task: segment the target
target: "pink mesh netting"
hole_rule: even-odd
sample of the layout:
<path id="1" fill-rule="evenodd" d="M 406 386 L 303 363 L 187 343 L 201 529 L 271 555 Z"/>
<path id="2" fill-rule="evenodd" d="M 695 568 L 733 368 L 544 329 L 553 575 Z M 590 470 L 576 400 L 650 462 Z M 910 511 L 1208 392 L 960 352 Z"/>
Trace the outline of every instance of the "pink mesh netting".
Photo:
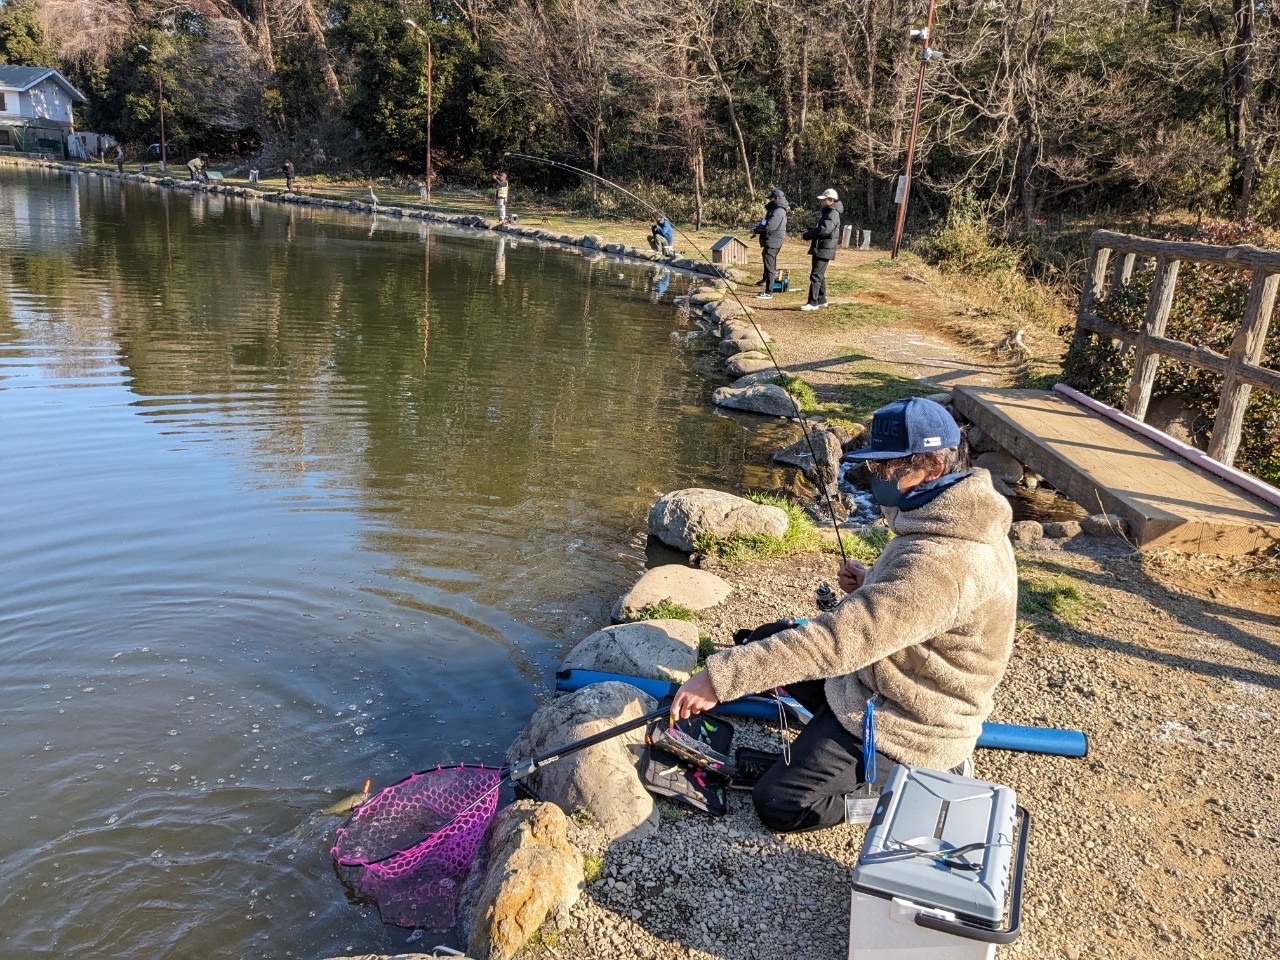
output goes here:
<path id="1" fill-rule="evenodd" d="M 375 902 L 384 922 L 400 926 L 444 930 L 453 924 L 456 894 L 470 867 L 497 806 L 502 770 L 478 766 L 461 766 L 417 773 L 383 790 L 356 808 L 348 822 L 338 829 L 331 854 L 357 893 Z"/>

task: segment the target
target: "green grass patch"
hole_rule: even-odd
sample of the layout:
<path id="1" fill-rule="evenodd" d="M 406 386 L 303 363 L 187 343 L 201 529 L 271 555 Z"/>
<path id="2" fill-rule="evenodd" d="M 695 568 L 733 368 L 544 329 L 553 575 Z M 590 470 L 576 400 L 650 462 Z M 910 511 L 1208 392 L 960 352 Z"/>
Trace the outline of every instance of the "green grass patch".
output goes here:
<path id="1" fill-rule="evenodd" d="M 854 295 L 872 287 L 872 282 L 868 277 L 855 273 L 841 273 L 832 275 L 827 278 L 827 293 L 829 297 Z"/>
<path id="2" fill-rule="evenodd" d="M 886 527 L 878 527 L 873 529 L 865 535 L 861 535 L 846 531 L 841 532 L 846 554 L 851 558 L 867 564 L 873 563 L 880 555 L 893 537 L 892 532 Z"/>
<path id="3" fill-rule="evenodd" d="M 1073 578 L 1062 574 L 1050 574 L 1032 567 L 1024 567 L 1019 572 L 1018 612 L 1021 626 L 1028 626 L 1058 637 L 1067 629 L 1077 627 L 1084 611 L 1090 604 L 1090 599 Z"/>
<path id="4" fill-rule="evenodd" d="M 781 508 L 788 514 L 788 529 L 782 538 L 763 534 L 741 535 L 724 538 L 704 534 L 695 540 L 695 548 L 702 553 L 716 556 L 731 565 L 752 560 L 778 558 L 802 553 L 829 552 L 837 548 L 825 540 L 800 506 L 785 498 L 768 493 L 749 493 L 746 497 L 754 502 Z"/>
<path id="5" fill-rule="evenodd" d="M 583 870 L 585 883 L 589 885 L 593 884 L 599 880 L 602 875 L 604 866 L 604 857 L 597 855 L 588 853 L 583 855 Z"/>
<path id="6" fill-rule="evenodd" d="M 768 382 L 780 386 L 795 399 L 802 412 L 808 413 L 815 409 L 817 402 L 816 394 L 811 386 L 804 380 L 793 375 L 784 373 L 772 378 Z"/>
<path id="7" fill-rule="evenodd" d="M 659 805 L 660 813 L 660 817 L 663 822 L 678 822 L 684 820 L 689 816 L 689 812 L 682 808 L 669 803 L 662 803 Z"/>
<path id="8" fill-rule="evenodd" d="M 623 622 L 635 622 L 665 619 L 689 621 L 696 622 L 698 618 L 696 613 L 689 608 L 669 600 L 663 600 L 656 603 L 649 604 L 633 612 L 629 612 Z"/>
<path id="9" fill-rule="evenodd" d="M 704 665 L 708 657 L 716 651 L 716 646 L 710 635 L 700 631 L 697 659 L 699 666 Z"/>
<path id="10" fill-rule="evenodd" d="M 860 355 L 848 358 L 855 362 L 855 366 L 847 381 L 839 387 L 842 402 L 838 414 L 850 420 L 864 420 L 881 407 L 892 401 L 912 396 L 922 396 L 938 392 L 938 387 L 902 375 L 890 366 L 882 364 L 872 358 Z"/>
<path id="11" fill-rule="evenodd" d="M 818 314 L 823 327 L 836 329 L 857 327 L 886 326 L 902 323 L 908 316 L 907 311 L 897 306 L 875 303 L 833 303 Z"/>

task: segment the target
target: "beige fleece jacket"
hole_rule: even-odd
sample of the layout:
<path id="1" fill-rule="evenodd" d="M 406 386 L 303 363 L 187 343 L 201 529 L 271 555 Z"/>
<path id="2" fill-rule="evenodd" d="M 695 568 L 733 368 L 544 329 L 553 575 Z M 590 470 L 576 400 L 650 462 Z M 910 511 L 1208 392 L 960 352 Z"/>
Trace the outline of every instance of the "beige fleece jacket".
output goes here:
<path id="1" fill-rule="evenodd" d="M 719 700 L 723 701 L 800 681 L 826 678 L 825 695 L 842 726 L 859 737 L 867 699 L 876 694 L 875 726 L 877 750 L 898 761 L 945 771 L 970 756 L 984 721 L 993 709 L 993 695 L 1010 659 L 1016 618 L 1017 580 L 1014 556 L 1008 537 L 1012 509 L 994 489 L 988 471 L 975 468 L 973 475 L 950 487 L 930 503 L 909 512 L 885 507 L 884 514 L 896 536 L 871 568 L 862 587 L 845 597 L 835 610 L 767 638 L 715 654 L 705 666 Z"/>

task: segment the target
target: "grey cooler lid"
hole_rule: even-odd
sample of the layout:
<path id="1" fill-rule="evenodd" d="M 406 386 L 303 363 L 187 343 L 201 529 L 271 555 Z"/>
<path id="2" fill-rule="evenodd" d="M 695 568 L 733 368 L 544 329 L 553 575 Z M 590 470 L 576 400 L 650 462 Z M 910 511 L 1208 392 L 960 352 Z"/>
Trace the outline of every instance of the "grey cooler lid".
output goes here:
<path id="1" fill-rule="evenodd" d="M 991 925 L 1000 924 L 1009 887 L 1011 856 L 1017 841 L 1015 792 L 1010 788 L 962 776 L 899 764 L 891 772 L 865 840 L 852 880 L 856 889 L 888 897 L 897 897 Z M 956 861 L 977 865 L 976 871 L 947 865 L 943 858 L 950 852 Z M 971 844 L 981 845 L 961 855 L 955 852 Z"/>

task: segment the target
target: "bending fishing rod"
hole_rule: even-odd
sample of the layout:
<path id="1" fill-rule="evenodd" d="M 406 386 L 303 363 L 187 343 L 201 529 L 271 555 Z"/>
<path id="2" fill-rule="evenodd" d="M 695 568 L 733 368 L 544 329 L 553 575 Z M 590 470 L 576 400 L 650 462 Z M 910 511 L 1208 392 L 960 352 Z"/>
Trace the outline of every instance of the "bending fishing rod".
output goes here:
<path id="1" fill-rule="evenodd" d="M 502 155 L 565 170 L 590 179 L 619 192 L 632 200 L 651 214 L 662 212 L 659 208 L 617 183 L 590 171 L 559 161 L 547 158 L 507 151 Z M 806 417 L 802 413 L 797 400 L 783 387 L 784 392 L 790 401 L 814 463 L 822 495 L 832 519 L 835 537 L 843 561 L 848 561 L 849 557 L 845 549 L 832 499 L 817 470 L 818 458 Z M 739 298 L 732 284 L 726 283 L 726 291 L 740 307 L 755 331 L 779 377 L 785 381 L 786 377 L 753 315 L 753 311 Z M 702 261 L 714 268 L 714 264 L 689 234 L 672 224 L 673 228 L 697 254 Z M 720 271 L 721 279 L 728 280 Z"/>

